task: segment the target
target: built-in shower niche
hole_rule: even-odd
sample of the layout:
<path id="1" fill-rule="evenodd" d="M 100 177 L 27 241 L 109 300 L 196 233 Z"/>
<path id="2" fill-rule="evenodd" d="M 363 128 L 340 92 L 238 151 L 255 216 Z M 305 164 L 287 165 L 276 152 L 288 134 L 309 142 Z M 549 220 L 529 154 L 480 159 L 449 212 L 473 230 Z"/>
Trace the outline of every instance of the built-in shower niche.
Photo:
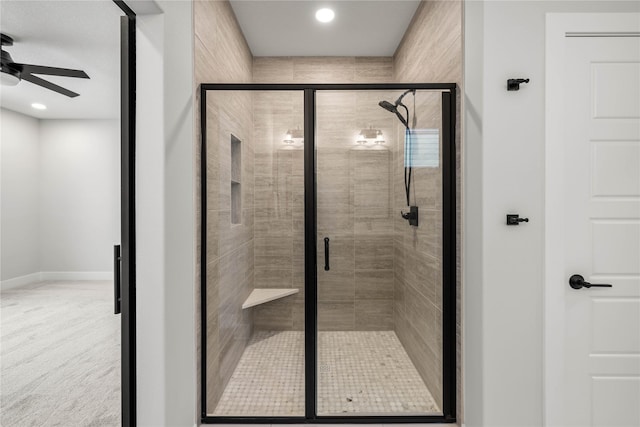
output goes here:
<path id="1" fill-rule="evenodd" d="M 233 135 L 230 135 L 231 149 L 231 224 L 240 224 L 242 216 L 242 186 L 241 182 L 242 172 L 242 152 L 241 141 Z"/>

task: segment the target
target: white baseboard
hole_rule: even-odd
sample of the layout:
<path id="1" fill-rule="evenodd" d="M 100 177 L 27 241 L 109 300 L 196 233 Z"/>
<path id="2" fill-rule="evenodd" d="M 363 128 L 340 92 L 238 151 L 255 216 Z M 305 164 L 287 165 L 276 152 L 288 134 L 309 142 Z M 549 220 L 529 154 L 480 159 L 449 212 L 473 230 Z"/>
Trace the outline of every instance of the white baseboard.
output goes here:
<path id="1" fill-rule="evenodd" d="M 0 282 L 0 289 L 2 291 L 16 288 L 27 285 L 32 283 L 36 283 L 42 281 L 42 272 L 37 272 L 26 275 L 21 276 L 6 280 Z"/>
<path id="2" fill-rule="evenodd" d="M 113 280 L 113 271 L 108 271 L 106 272 L 42 272 L 42 281 L 58 281 L 62 280 L 79 281 L 107 280 Z"/>
<path id="3" fill-rule="evenodd" d="M 92 281 L 113 280 L 113 271 L 108 271 L 106 272 L 38 272 L 6 280 L 0 282 L 0 290 L 4 291 L 44 281 L 62 281 L 66 280 L 73 281 Z"/>

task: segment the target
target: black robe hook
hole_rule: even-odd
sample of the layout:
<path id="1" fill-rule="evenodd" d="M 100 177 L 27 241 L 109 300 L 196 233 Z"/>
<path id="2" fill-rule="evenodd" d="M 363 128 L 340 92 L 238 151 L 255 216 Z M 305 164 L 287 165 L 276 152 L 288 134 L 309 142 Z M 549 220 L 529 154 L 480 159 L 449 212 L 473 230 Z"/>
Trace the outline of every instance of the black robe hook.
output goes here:
<path id="1" fill-rule="evenodd" d="M 520 84 L 523 83 L 529 83 L 530 79 L 523 79 L 519 78 L 521 79 L 508 79 L 507 84 L 507 90 L 510 91 L 518 91 L 520 88 Z"/>

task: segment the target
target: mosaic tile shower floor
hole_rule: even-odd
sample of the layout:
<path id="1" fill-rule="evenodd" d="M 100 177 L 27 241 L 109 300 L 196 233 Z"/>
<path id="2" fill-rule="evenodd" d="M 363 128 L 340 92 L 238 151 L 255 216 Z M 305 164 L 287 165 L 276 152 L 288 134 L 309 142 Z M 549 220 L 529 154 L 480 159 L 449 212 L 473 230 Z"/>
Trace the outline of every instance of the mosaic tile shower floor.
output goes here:
<path id="1" fill-rule="evenodd" d="M 319 332 L 318 415 L 374 415 L 391 414 L 400 415 L 441 413 L 435 402 L 394 332 L 390 331 L 356 332 Z M 304 333 L 297 331 L 279 332 L 255 332 L 212 415 L 218 416 L 304 416 Z"/>

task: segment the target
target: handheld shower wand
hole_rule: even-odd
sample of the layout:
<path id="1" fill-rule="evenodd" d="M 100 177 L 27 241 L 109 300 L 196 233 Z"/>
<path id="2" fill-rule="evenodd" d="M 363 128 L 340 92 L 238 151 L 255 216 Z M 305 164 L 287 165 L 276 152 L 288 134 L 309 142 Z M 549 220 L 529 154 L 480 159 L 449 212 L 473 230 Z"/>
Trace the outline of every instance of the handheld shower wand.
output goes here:
<path id="1" fill-rule="evenodd" d="M 410 140 L 411 136 L 409 122 L 409 109 L 402 103 L 402 99 L 409 93 L 411 93 L 415 96 L 416 89 L 408 89 L 393 104 L 385 100 L 379 102 L 379 106 L 390 112 L 394 113 L 405 127 L 407 136 Z M 412 166 L 405 166 L 405 174 L 404 178 L 405 184 L 405 189 L 407 206 L 410 206 L 410 193 L 412 170 Z M 410 218 L 403 213 L 403 218 L 410 220 L 411 225 L 417 225 L 417 209 L 416 207 L 415 218 L 415 224 L 412 224 L 413 216 Z M 404 107 L 406 114 L 406 119 L 398 110 L 398 106 Z M 411 215 L 413 215 L 412 211 Z"/>

